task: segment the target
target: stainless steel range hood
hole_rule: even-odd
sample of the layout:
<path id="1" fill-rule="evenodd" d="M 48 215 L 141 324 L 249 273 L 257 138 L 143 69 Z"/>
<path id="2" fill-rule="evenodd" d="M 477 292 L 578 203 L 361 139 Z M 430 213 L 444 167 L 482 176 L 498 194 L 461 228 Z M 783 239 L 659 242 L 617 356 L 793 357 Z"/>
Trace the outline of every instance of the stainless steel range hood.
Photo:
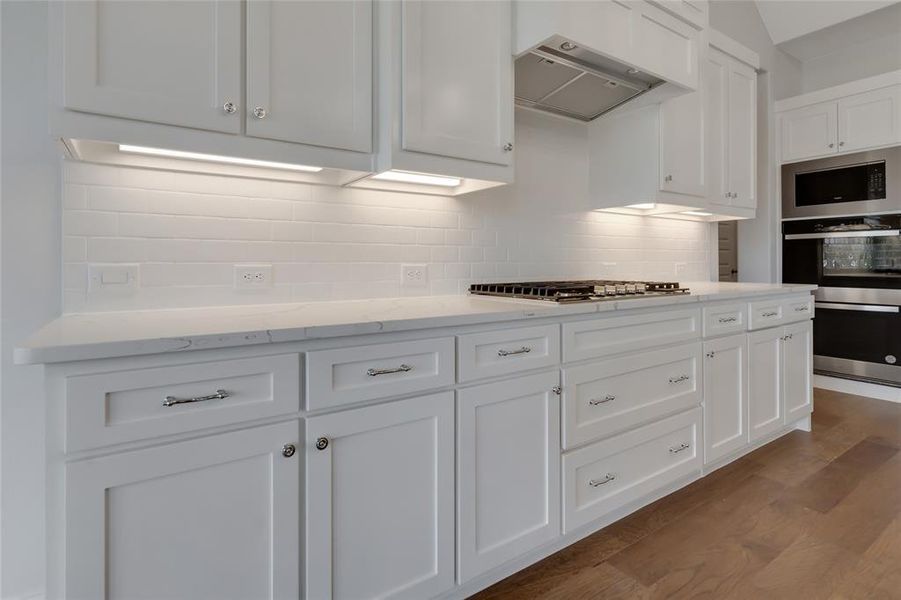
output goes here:
<path id="1" fill-rule="evenodd" d="M 553 39 L 521 56 L 515 62 L 515 100 L 517 105 L 553 113 L 588 122 L 664 83 L 665 81 L 607 57 L 585 50 L 563 38 Z"/>

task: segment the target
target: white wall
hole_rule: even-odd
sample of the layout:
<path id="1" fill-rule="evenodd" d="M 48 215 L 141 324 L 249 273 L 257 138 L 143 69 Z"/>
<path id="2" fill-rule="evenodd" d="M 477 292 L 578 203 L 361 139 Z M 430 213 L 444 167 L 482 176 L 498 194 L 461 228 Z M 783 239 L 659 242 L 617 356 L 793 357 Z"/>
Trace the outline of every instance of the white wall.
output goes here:
<path id="1" fill-rule="evenodd" d="M 877 38 L 861 43 L 852 45 L 841 50 L 807 60 L 802 63 L 802 93 L 813 91 L 896 70 L 901 70 L 901 30 L 896 34 Z"/>
<path id="2" fill-rule="evenodd" d="M 756 3 L 749 0 L 712 0 L 710 4 L 710 26 L 758 53 L 762 72 L 758 77 L 758 149 L 757 158 L 758 170 L 757 187 L 758 193 L 757 218 L 750 220 L 740 221 L 738 225 L 738 281 L 753 282 L 775 282 L 777 275 L 778 245 L 781 241 L 777 206 L 775 154 L 774 139 L 773 106 L 775 100 L 801 93 L 801 63 L 774 46 L 757 10 Z"/>
<path id="3" fill-rule="evenodd" d="M 60 312 L 60 215 L 59 164 L 57 152 L 47 133 L 47 6 L 46 2 L 6 1 L 0 2 L 2 28 L 0 54 L 0 82 L 2 137 L 2 183 L 0 187 L 0 294 L 0 400 L 0 474 L 2 478 L 0 525 L 0 597 L 6 599 L 24 597 L 41 592 L 44 572 L 43 540 L 44 440 L 43 431 L 44 409 L 40 367 L 12 366 L 12 348 L 36 328 Z"/>
<path id="4" fill-rule="evenodd" d="M 587 141 L 585 125 L 524 111 L 517 116 L 517 184 L 457 198 L 359 190 L 259 180 L 70 163 L 65 168 L 63 251 L 66 312 L 235 304 L 464 293 L 471 281 L 557 278 L 708 279 L 707 224 L 600 213 L 587 210 Z M 88 289 L 88 263 L 138 263 L 140 287 L 129 295 Z M 260 292 L 233 289 L 234 263 L 273 263 L 274 286 Z M 402 288 L 400 275 L 402 263 L 429 264 L 429 288 Z"/>

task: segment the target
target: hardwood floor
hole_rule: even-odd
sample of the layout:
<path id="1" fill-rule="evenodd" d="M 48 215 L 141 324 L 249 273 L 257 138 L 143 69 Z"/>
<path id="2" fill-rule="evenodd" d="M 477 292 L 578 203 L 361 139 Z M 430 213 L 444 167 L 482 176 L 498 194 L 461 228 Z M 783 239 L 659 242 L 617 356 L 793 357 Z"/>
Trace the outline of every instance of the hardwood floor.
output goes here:
<path id="1" fill-rule="evenodd" d="M 764 599 L 901 599 L 901 405 L 817 388 L 812 433 L 794 431 L 698 481 L 477 594 L 475 600 L 526 599 L 566 600 L 656 598 Z"/>

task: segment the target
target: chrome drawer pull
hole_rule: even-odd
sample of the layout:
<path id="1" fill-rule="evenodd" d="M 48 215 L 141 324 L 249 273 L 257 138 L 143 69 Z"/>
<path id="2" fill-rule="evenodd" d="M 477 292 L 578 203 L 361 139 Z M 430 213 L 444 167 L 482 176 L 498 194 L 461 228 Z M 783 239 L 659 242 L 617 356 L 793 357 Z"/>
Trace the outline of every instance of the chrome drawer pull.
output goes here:
<path id="1" fill-rule="evenodd" d="M 406 364 L 402 364 L 398 367 L 394 368 L 381 369 L 377 369 L 371 368 L 366 371 L 367 375 L 372 377 L 380 375 L 396 373 L 407 372 L 411 371 L 414 368 L 411 366 Z"/>
<path id="2" fill-rule="evenodd" d="M 162 406 L 168 407 L 181 404 L 201 402 L 212 400 L 216 400 L 228 398 L 230 395 L 226 390 L 220 389 L 215 393 L 210 395 L 188 398 L 177 398 L 173 396 L 166 396 Z"/>
<path id="3" fill-rule="evenodd" d="M 780 338 L 784 341 L 785 341 L 789 340 L 793 338 L 793 334 L 787 334 L 784 336 Z"/>
<path id="4" fill-rule="evenodd" d="M 531 347 L 523 346 L 516 350 L 511 350 L 499 349 L 497 353 L 499 357 L 504 357 L 508 356 L 528 353 L 532 351 Z"/>
<path id="5" fill-rule="evenodd" d="M 669 383 L 671 384 L 675 384 L 690 380 L 690 376 L 684 374 L 678 377 L 673 377 L 669 378 Z"/>
<path id="6" fill-rule="evenodd" d="M 807 312 L 808 310 L 808 306 L 804 306 L 802 307 L 796 307 L 794 308 L 795 312 Z"/>
<path id="7" fill-rule="evenodd" d="M 589 400 L 589 405 L 593 406 L 597 406 L 604 403 L 610 402 L 616 399 L 616 396 L 607 394 L 604 398 L 600 399 L 595 399 Z"/>
<path id="8" fill-rule="evenodd" d="M 691 446 L 688 444 L 682 443 L 677 447 L 673 447 L 669 448 L 669 452 L 672 454 L 676 454 L 685 450 L 689 448 Z"/>
<path id="9" fill-rule="evenodd" d="M 766 312 L 761 314 L 761 316 L 766 317 L 778 316 L 778 312 Z"/>
<path id="10" fill-rule="evenodd" d="M 598 487 L 604 484 L 608 483 L 612 481 L 616 478 L 615 474 L 609 473 L 605 475 L 604 479 L 596 480 L 593 479 L 588 482 L 591 487 Z"/>
<path id="11" fill-rule="evenodd" d="M 737 321 L 737 317 L 728 317 L 726 318 L 719 318 L 718 321 L 720 323 L 728 323 Z"/>

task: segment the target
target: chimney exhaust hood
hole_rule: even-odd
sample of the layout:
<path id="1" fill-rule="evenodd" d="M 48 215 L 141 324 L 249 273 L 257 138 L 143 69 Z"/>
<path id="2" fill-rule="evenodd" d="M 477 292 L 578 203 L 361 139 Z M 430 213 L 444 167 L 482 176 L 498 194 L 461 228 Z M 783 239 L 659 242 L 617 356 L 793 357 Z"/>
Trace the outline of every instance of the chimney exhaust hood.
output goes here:
<path id="1" fill-rule="evenodd" d="M 515 101 L 517 105 L 588 122 L 667 82 L 613 59 L 582 48 L 573 42 L 559 36 L 555 36 L 517 58 L 515 62 Z"/>

